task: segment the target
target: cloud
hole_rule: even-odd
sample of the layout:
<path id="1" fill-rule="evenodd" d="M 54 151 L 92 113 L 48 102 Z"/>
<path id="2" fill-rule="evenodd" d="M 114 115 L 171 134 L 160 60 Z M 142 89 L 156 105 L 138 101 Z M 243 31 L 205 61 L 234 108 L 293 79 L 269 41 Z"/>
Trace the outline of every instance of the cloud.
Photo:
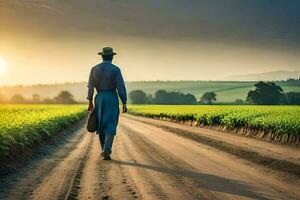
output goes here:
<path id="1" fill-rule="evenodd" d="M 181 40 L 208 41 L 223 43 L 250 45 L 264 48 L 273 47 L 281 48 L 286 47 L 300 49 L 300 11 L 300 1 L 290 0 L 281 1 L 265 0 L 246 0 L 242 1 L 238 0 L 217 0 L 213 1 L 209 0 L 192 0 L 188 1 L 178 0 L 153 0 L 149 1 L 143 0 L 65 0 L 61 1 L 57 0 L 0 0 L 0 5 L 5 5 L 12 11 L 17 13 L 13 16 L 9 16 L 15 18 L 14 22 L 23 29 L 27 26 L 40 33 L 49 34 L 53 36 L 68 37 L 73 36 L 78 38 L 82 34 L 98 37 L 108 35 L 135 36 L 147 38 L 151 38 Z"/>
<path id="2" fill-rule="evenodd" d="M 0 7 L 4 7 L 13 10 L 17 8 L 32 9 L 41 9 L 45 11 L 46 10 L 53 12 L 59 12 L 59 9 L 52 3 L 51 2 L 53 1 L 43 0 L 0 0 Z"/>

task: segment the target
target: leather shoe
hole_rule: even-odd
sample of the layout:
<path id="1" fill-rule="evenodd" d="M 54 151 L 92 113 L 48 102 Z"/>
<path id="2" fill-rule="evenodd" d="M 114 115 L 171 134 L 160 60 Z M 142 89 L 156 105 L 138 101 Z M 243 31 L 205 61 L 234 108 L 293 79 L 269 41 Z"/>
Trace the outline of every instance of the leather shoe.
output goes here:
<path id="1" fill-rule="evenodd" d="M 110 154 L 107 152 L 103 152 L 103 160 L 111 160 Z"/>

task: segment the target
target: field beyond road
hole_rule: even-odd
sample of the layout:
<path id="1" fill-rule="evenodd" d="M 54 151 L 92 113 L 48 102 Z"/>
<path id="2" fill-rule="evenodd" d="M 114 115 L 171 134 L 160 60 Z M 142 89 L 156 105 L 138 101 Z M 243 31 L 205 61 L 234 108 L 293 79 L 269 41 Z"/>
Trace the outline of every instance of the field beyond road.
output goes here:
<path id="1" fill-rule="evenodd" d="M 130 113 L 147 117 L 163 119 L 167 119 L 180 122 L 190 122 L 195 125 L 210 126 L 222 126 L 227 130 L 234 130 L 243 128 L 245 132 L 251 132 L 256 133 L 260 131 L 267 133 L 273 133 L 274 135 L 282 138 L 285 135 L 287 139 L 295 140 L 299 139 L 300 133 L 300 106 L 219 106 L 221 105 L 213 106 L 193 105 L 189 106 L 181 105 L 183 106 L 169 105 L 132 105 L 128 108 Z"/>
<path id="2" fill-rule="evenodd" d="M 60 131 L 66 128 L 74 122 L 82 118 L 86 115 L 86 106 L 80 105 L 0 105 L 0 158 L 3 156 L 10 156 L 10 154 L 15 154 L 22 150 L 26 147 L 30 147 L 34 144 L 43 140 L 51 137 L 56 134 Z"/>

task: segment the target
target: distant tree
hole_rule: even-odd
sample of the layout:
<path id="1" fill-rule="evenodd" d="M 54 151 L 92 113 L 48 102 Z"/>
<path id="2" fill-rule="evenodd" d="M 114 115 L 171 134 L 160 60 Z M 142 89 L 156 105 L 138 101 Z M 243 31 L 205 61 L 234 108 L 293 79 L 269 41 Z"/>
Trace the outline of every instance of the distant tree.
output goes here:
<path id="1" fill-rule="evenodd" d="M 21 95 L 20 94 L 16 94 L 12 96 L 10 100 L 11 103 L 15 103 L 20 104 L 27 103 L 25 98 Z"/>
<path id="2" fill-rule="evenodd" d="M 153 103 L 156 104 L 161 104 L 180 105 L 190 105 L 198 103 L 194 95 L 190 94 L 185 94 L 178 92 L 168 92 L 164 90 L 159 90 L 154 94 Z"/>
<path id="3" fill-rule="evenodd" d="M 53 99 L 54 101 L 54 103 L 63 104 L 72 104 L 77 103 L 74 99 L 73 95 L 68 91 L 62 91 Z"/>
<path id="4" fill-rule="evenodd" d="M 146 93 L 141 90 L 134 90 L 130 92 L 129 96 L 132 104 L 145 104 L 149 103 L 149 100 L 146 94 Z"/>
<path id="5" fill-rule="evenodd" d="M 235 102 L 237 104 L 244 104 L 244 101 L 241 99 L 236 99 Z"/>
<path id="6" fill-rule="evenodd" d="M 32 103 L 41 103 L 40 95 L 38 94 L 33 94 L 32 97 Z"/>
<path id="7" fill-rule="evenodd" d="M 300 105 L 300 92 L 288 92 L 287 94 L 286 92 L 287 99 L 289 104 L 294 105 Z"/>
<path id="8" fill-rule="evenodd" d="M 202 97 L 201 96 L 200 102 L 208 104 L 212 104 L 213 101 L 216 101 L 216 96 L 215 92 L 205 92 Z"/>
<path id="9" fill-rule="evenodd" d="M 247 102 L 260 105 L 275 105 L 284 104 L 288 101 L 286 101 L 286 96 L 283 91 L 283 89 L 279 86 L 272 82 L 265 82 L 261 81 L 255 84 L 256 89 L 254 90 L 249 91 L 247 98 Z"/>
<path id="10" fill-rule="evenodd" d="M 197 100 L 195 96 L 193 94 L 187 93 L 189 94 L 186 94 L 182 96 L 184 100 L 182 101 L 186 102 L 182 104 L 197 104 Z"/>
<path id="11" fill-rule="evenodd" d="M 157 90 L 154 95 L 154 96 L 153 100 L 154 104 L 168 104 L 169 99 L 168 98 L 167 91 L 165 90 Z"/>

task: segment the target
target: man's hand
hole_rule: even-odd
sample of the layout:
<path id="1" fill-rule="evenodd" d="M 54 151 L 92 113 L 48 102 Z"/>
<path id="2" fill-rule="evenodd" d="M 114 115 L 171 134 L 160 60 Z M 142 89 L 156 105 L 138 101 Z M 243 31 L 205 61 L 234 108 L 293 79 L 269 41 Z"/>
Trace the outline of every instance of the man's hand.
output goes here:
<path id="1" fill-rule="evenodd" d="M 127 106 L 128 105 L 124 104 L 122 109 L 124 114 L 125 113 L 127 112 Z"/>
<path id="2" fill-rule="evenodd" d="M 89 101 L 88 111 L 91 113 L 94 109 L 94 106 L 92 101 Z"/>

